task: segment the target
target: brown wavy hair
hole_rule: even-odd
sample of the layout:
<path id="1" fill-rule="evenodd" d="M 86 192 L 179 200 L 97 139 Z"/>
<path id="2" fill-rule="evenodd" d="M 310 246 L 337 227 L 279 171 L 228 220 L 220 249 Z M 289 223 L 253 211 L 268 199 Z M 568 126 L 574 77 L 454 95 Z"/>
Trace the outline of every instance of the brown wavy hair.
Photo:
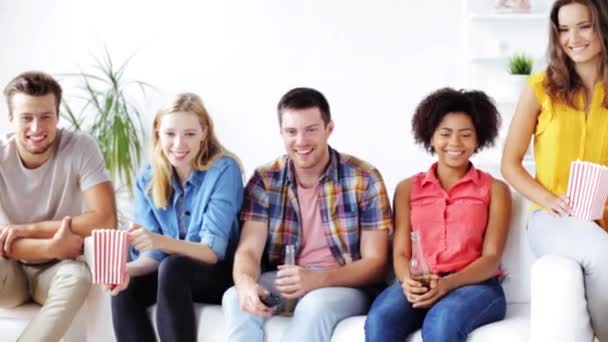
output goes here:
<path id="1" fill-rule="evenodd" d="M 585 6 L 590 10 L 593 27 L 600 41 L 601 49 L 601 67 L 600 72 L 603 85 L 605 90 L 608 91 L 608 55 L 607 51 L 608 43 L 608 0 L 556 0 L 551 8 L 550 17 L 550 36 L 547 55 L 549 61 L 546 72 L 547 78 L 545 87 L 550 97 L 565 103 L 574 108 L 577 107 L 576 100 L 576 96 L 584 86 L 579 76 L 576 72 L 574 63 L 566 54 L 563 50 L 559 42 L 559 30 L 558 13 L 562 6 L 577 3 Z M 605 95 L 602 103 L 603 107 L 608 108 L 608 97 Z"/>
<path id="2" fill-rule="evenodd" d="M 224 155 L 233 155 L 226 151 L 217 138 L 214 131 L 214 126 L 210 116 L 198 95 L 191 93 L 183 93 L 177 95 L 164 107 L 160 109 L 156 115 L 153 123 L 152 138 L 152 158 L 151 156 L 152 178 L 147 190 L 151 193 L 155 206 L 159 208 L 166 208 L 167 205 L 172 195 L 172 175 L 173 169 L 171 164 L 164 154 L 160 144 L 159 129 L 162 118 L 166 115 L 179 112 L 187 112 L 195 114 L 198 118 L 202 128 L 206 128 L 206 137 L 201 143 L 201 147 L 192 165 L 195 170 L 205 170 L 211 167 L 212 163 Z"/>

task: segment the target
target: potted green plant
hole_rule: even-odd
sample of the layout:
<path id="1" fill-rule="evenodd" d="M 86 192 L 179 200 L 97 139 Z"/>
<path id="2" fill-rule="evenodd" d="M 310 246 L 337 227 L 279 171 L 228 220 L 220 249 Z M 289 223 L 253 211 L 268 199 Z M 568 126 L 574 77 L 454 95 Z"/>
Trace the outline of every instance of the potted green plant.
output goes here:
<path id="1" fill-rule="evenodd" d="M 89 69 L 76 73 L 60 74 L 76 81 L 75 94 L 62 103 L 62 116 L 74 130 L 83 130 L 89 133 L 97 140 L 120 202 L 120 197 L 132 194 L 133 180 L 141 162 L 144 133 L 141 117 L 141 112 L 135 100 L 135 93 L 140 93 L 144 96 L 147 89 L 152 88 L 149 84 L 136 80 L 127 79 L 125 75 L 126 68 L 131 58 L 126 60 L 118 66 L 113 62 L 108 51 L 104 49 L 104 54 L 100 57 L 94 57 L 95 61 Z M 79 107 L 78 112 L 73 108 Z M 123 213 L 118 214 L 124 218 Z"/>
<path id="2" fill-rule="evenodd" d="M 510 97 L 517 98 L 520 94 L 526 82 L 528 77 L 531 73 L 533 68 L 534 63 L 534 59 L 528 55 L 524 53 L 515 53 L 508 59 L 507 64 L 507 70 L 510 75 L 510 85 L 509 90 Z"/>
<path id="3" fill-rule="evenodd" d="M 507 67 L 510 74 L 513 75 L 527 75 L 531 74 L 534 62 L 533 58 L 523 53 L 516 53 L 509 58 Z"/>

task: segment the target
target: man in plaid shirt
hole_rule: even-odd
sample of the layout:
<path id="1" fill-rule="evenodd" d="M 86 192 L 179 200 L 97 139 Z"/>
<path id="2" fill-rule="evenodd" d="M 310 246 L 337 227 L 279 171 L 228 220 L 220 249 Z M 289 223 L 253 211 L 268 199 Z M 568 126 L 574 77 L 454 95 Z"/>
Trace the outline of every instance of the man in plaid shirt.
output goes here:
<path id="1" fill-rule="evenodd" d="M 369 300 L 363 288 L 380 283 L 385 276 L 389 233 L 392 228 L 392 217 L 389 200 L 381 175 L 374 167 L 352 156 L 339 153 L 327 145 L 334 126 L 327 101 L 320 92 L 309 88 L 295 88 L 284 95 L 278 105 L 278 118 L 287 154 L 257 169 L 247 185 L 241 215 L 243 226 L 235 260 L 233 276 L 236 285 L 225 293 L 223 303 L 230 341 L 264 341 L 263 322 L 276 312 L 277 307 L 267 307 L 260 298 L 272 293 L 282 297 L 283 301 L 298 300 L 293 317 L 282 339 L 292 341 L 329 341 L 335 325 L 344 318 L 365 313 L 368 307 Z M 288 244 L 295 247 L 296 265 L 284 265 L 285 248 Z"/>

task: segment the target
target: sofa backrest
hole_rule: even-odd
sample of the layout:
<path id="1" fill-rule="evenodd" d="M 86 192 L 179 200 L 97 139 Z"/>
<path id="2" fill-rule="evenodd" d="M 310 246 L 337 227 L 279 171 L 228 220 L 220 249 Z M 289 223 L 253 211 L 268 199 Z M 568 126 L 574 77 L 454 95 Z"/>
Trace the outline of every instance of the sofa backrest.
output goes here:
<path id="1" fill-rule="evenodd" d="M 501 267 L 505 277 L 502 283 L 506 298 L 508 303 L 528 303 L 530 299 L 530 269 L 535 257 L 531 251 L 528 243 L 526 230 L 528 218 L 530 214 L 530 209 L 531 203 L 516 191 L 512 190 L 512 213 L 509 234 L 503 255 Z"/>
<path id="2" fill-rule="evenodd" d="M 536 258 L 533 254 L 530 248 L 527 237 L 527 222 L 531 212 L 531 202 L 513 188 L 510 188 L 512 199 L 512 211 L 509 234 L 503 255 L 501 264 L 501 268 L 505 276 L 502 282 L 502 285 L 505 292 L 507 303 L 529 303 L 530 299 L 530 274 L 531 266 Z M 498 162 L 490 162 L 488 163 L 480 163 L 476 166 L 480 169 L 491 174 L 494 178 L 498 179 L 506 183 L 500 171 L 500 166 Z M 535 166 L 533 161 L 524 159 L 523 166 L 531 175 L 535 175 Z"/>

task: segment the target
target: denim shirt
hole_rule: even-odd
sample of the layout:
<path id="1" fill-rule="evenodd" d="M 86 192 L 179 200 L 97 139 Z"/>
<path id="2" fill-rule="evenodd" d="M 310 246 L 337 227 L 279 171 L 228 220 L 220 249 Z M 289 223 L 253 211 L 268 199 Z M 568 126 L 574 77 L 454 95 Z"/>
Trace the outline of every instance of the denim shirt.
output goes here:
<path id="1" fill-rule="evenodd" d="M 172 180 L 173 191 L 166 208 L 158 208 L 154 205 L 151 194 L 147 189 L 152 178 L 152 170 L 150 165 L 143 166 L 137 179 L 135 197 L 135 222 L 152 232 L 178 239 L 205 244 L 214 251 L 219 260 L 232 259 L 239 236 L 239 225 L 238 214 L 242 204 L 243 192 L 243 184 L 241 171 L 237 162 L 232 158 L 225 156 L 214 162 L 208 170 L 193 170 L 189 178 L 182 187 L 174 173 Z M 150 257 L 160 261 L 168 255 L 160 250 L 156 250 L 140 253 L 131 247 L 130 256 L 131 260 L 137 259 L 138 255 Z M 180 222 L 183 227 L 182 239 L 180 237 Z"/>

